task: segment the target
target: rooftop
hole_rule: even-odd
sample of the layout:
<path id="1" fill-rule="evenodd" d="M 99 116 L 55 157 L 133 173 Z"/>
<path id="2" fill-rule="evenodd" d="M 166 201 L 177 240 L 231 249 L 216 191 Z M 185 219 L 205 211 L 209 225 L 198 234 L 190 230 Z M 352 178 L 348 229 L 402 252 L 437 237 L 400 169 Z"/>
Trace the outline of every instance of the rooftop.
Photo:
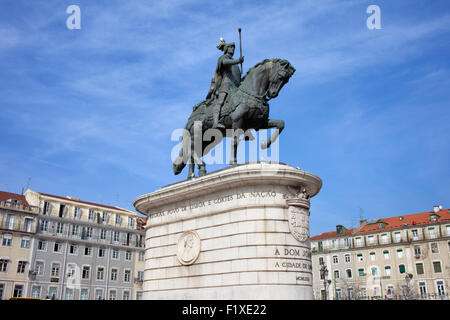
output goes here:
<path id="1" fill-rule="evenodd" d="M 404 228 L 406 227 L 435 224 L 437 222 L 450 221 L 450 214 L 449 209 L 439 209 L 437 210 L 398 216 L 388 218 L 374 219 L 369 221 L 356 228 L 348 229 L 341 234 L 337 234 L 337 231 L 326 232 L 310 238 L 310 240 L 317 240 L 333 238 L 358 234 L 364 234 L 373 232 Z M 437 221 L 432 221 L 429 217 L 433 215 L 439 216 L 438 217 Z"/>

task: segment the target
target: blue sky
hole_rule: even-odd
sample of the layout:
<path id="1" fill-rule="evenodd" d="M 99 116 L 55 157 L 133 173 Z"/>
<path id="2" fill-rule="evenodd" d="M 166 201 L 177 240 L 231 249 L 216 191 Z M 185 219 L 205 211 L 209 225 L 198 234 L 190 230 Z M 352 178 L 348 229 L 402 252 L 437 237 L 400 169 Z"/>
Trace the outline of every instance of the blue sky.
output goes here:
<path id="1" fill-rule="evenodd" d="M 205 98 L 219 53 L 215 47 L 221 38 L 238 43 L 237 28 L 242 27 L 244 72 L 264 58 L 281 58 L 289 60 L 297 71 L 275 100 L 271 101 L 271 118 L 285 120 L 286 126 L 279 141 L 280 161 L 316 174 L 323 179 L 323 189 L 311 202 L 311 235 L 333 230 L 338 223 L 350 227 L 361 217 L 371 219 L 425 211 L 437 204 L 449 208 L 450 178 L 450 93 L 449 88 L 450 10 L 448 1 L 352 1 L 348 0 L 274 1 L 190 1 L 48 0 L 44 1 L 2 0 L 0 4 L 0 77 L 0 190 L 19 192 L 29 184 L 33 190 L 133 209 L 132 202 L 136 197 L 185 178 L 186 172 L 177 177 L 172 174 L 170 154 L 176 143 L 170 139 L 173 130 L 183 127 L 194 105 Z M 68 30 L 66 8 L 73 3 L 81 7 L 81 30 Z M 366 8 L 373 3 L 381 7 L 381 30 L 368 30 Z M 225 165 L 212 165 L 207 171 L 219 169 Z"/>

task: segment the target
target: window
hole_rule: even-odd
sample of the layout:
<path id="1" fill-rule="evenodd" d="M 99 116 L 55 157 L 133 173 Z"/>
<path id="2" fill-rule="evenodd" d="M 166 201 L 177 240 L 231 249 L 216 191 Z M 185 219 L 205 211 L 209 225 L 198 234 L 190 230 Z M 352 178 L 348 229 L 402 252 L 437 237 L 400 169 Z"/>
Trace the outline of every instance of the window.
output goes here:
<path id="1" fill-rule="evenodd" d="M 101 289 L 96 289 L 95 292 L 95 300 L 101 300 L 103 296 L 103 290 Z"/>
<path id="2" fill-rule="evenodd" d="M 94 211 L 93 209 L 89 209 L 88 216 L 88 221 L 91 222 L 94 220 Z"/>
<path id="3" fill-rule="evenodd" d="M 76 266 L 73 264 L 68 264 L 67 267 L 67 277 L 70 278 L 74 278 L 75 276 L 76 268 L 75 270 Z"/>
<path id="4" fill-rule="evenodd" d="M 397 257 L 399 258 L 403 258 L 403 249 L 397 249 Z"/>
<path id="5" fill-rule="evenodd" d="M 29 218 L 25 218 L 24 223 L 24 230 L 27 232 L 32 232 L 32 231 L 31 228 L 32 230 L 33 219 Z"/>
<path id="6" fill-rule="evenodd" d="M 111 271 L 111 281 L 116 281 L 117 279 L 118 274 L 118 270 L 116 268 L 112 268 Z"/>
<path id="7" fill-rule="evenodd" d="M 365 276 L 365 273 L 364 268 L 360 268 L 359 270 L 358 268 L 358 272 L 359 276 Z"/>
<path id="8" fill-rule="evenodd" d="M 134 226 L 134 219 L 132 217 L 128 217 L 128 226 L 129 228 L 133 228 Z"/>
<path id="9" fill-rule="evenodd" d="M 57 240 L 54 244 L 54 252 L 61 252 L 62 250 L 62 244 L 58 241 Z"/>
<path id="10" fill-rule="evenodd" d="M 107 233 L 106 229 L 101 229 L 100 234 L 100 238 L 101 240 L 105 240 L 106 238 L 106 233 Z"/>
<path id="11" fill-rule="evenodd" d="M 335 270 L 334 273 L 334 279 L 339 279 L 340 277 L 340 275 L 339 270 Z"/>
<path id="12" fill-rule="evenodd" d="M 35 285 L 32 286 L 32 290 L 31 297 L 34 298 L 40 298 L 41 290 L 41 286 Z"/>
<path id="13" fill-rule="evenodd" d="M 73 300 L 73 289 L 71 288 L 66 288 L 65 291 L 66 289 L 65 294 L 65 300 Z"/>
<path id="14" fill-rule="evenodd" d="M 79 220 L 81 216 L 80 208 L 78 207 L 74 207 L 74 219 L 75 219 Z"/>
<path id="15" fill-rule="evenodd" d="M 44 215 L 49 215 L 50 213 L 50 205 L 51 207 L 50 203 L 45 201 L 44 203 L 43 214 Z"/>
<path id="16" fill-rule="evenodd" d="M 15 285 L 14 288 L 13 297 L 22 297 L 23 291 L 23 285 Z"/>
<path id="17" fill-rule="evenodd" d="M 430 227 L 428 228 L 429 234 L 429 238 L 432 239 L 436 238 L 436 234 L 435 229 L 434 227 Z"/>
<path id="18" fill-rule="evenodd" d="M 6 218 L 6 220 L 5 225 L 6 229 L 13 230 L 14 228 L 14 224 L 15 216 L 10 214 L 8 214 Z"/>
<path id="19" fill-rule="evenodd" d="M 109 299 L 110 300 L 116 300 L 116 296 L 117 296 L 116 290 L 110 290 Z"/>
<path id="20" fill-rule="evenodd" d="M 342 298 L 342 294 L 341 289 L 336 289 L 335 294 L 336 292 L 336 300 L 341 300 Z"/>
<path id="21" fill-rule="evenodd" d="M 38 244 L 38 250 L 45 251 L 46 251 L 47 245 L 47 241 L 42 239 L 39 239 Z"/>
<path id="22" fill-rule="evenodd" d="M 138 257 L 139 262 L 140 261 L 144 261 L 144 255 L 145 253 L 141 251 L 140 253 L 139 251 Z M 345 262 L 350 262 L 348 261 L 347 261 Z"/>
<path id="23" fill-rule="evenodd" d="M 355 296 L 354 295 L 354 289 L 352 288 L 348 288 L 347 291 L 348 295 L 348 299 L 350 300 L 354 300 Z"/>
<path id="24" fill-rule="evenodd" d="M 128 282 L 126 283 L 130 282 L 131 276 L 131 271 L 129 270 L 125 270 L 124 273 L 124 282 Z"/>
<path id="25" fill-rule="evenodd" d="M 139 281 L 143 281 L 144 272 L 142 271 L 138 271 L 137 274 L 137 280 Z"/>
<path id="26" fill-rule="evenodd" d="M 434 253 L 439 253 L 438 244 L 439 243 L 432 243 L 430 244 L 431 252 Z"/>
<path id="27" fill-rule="evenodd" d="M 132 252 L 130 251 L 126 251 L 126 254 L 125 259 L 129 261 L 131 261 L 132 257 Z"/>
<path id="28" fill-rule="evenodd" d="M 82 288 L 80 291 L 80 300 L 88 300 L 89 298 L 88 289 L 86 288 Z"/>
<path id="29" fill-rule="evenodd" d="M 79 228 L 79 226 L 77 225 L 72 225 L 72 235 L 74 236 L 78 236 Z"/>
<path id="30" fill-rule="evenodd" d="M 105 251 L 106 249 L 102 247 L 99 247 L 98 252 L 98 257 L 104 257 L 105 255 Z"/>
<path id="31" fill-rule="evenodd" d="M 98 267 L 97 270 L 97 280 L 104 280 L 104 268 L 102 267 Z"/>
<path id="32" fill-rule="evenodd" d="M 450 236 L 450 225 L 446 225 L 446 232 L 447 236 Z"/>
<path id="33" fill-rule="evenodd" d="M 107 223 L 108 218 L 108 214 L 107 212 L 103 212 L 102 215 L 102 223 L 105 224 Z"/>
<path id="34" fill-rule="evenodd" d="M 368 236 L 368 240 L 369 244 L 374 244 L 374 236 Z"/>
<path id="35" fill-rule="evenodd" d="M 119 226 L 121 222 L 121 218 L 119 214 L 116 214 L 115 217 L 115 222 L 116 226 Z"/>
<path id="36" fill-rule="evenodd" d="M 92 238 L 93 230 L 93 228 L 91 227 L 87 227 L 86 230 L 86 237 L 88 238 Z"/>
<path id="37" fill-rule="evenodd" d="M 399 232 L 395 232 L 394 235 L 395 242 L 400 242 L 401 240 L 401 233 Z"/>
<path id="38" fill-rule="evenodd" d="M 63 228 L 64 224 L 60 222 L 57 222 L 56 225 L 56 233 L 58 234 L 62 234 L 63 232 Z"/>
<path id="39" fill-rule="evenodd" d="M 400 266 L 399 264 L 399 272 L 400 274 L 404 274 L 406 271 L 405 265 L 401 264 Z"/>
<path id="40" fill-rule="evenodd" d="M 7 268 L 9 260 L 5 259 L 0 259 L 0 272 L 7 272 Z"/>
<path id="41" fill-rule="evenodd" d="M 427 293 L 426 284 L 426 282 L 419 282 L 418 287 L 419 285 L 419 293 L 421 297 L 425 297 Z"/>
<path id="42" fill-rule="evenodd" d="M 114 231 L 113 234 L 113 241 L 118 242 L 120 237 L 120 233 L 118 231 Z"/>
<path id="43" fill-rule="evenodd" d="M 61 218 L 63 218 L 65 215 L 65 205 L 61 204 L 60 203 L 59 214 L 58 216 Z"/>
<path id="44" fill-rule="evenodd" d="M 416 271 L 418 275 L 424 274 L 424 267 L 423 263 L 416 263 Z"/>
<path id="45" fill-rule="evenodd" d="M 12 246 L 12 238 L 13 238 L 11 234 L 4 234 L 3 237 L 2 242 L 2 246 Z"/>
<path id="46" fill-rule="evenodd" d="M 363 255 L 361 254 L 357 254 L 357 258 L 358 262 L 362 262 L 363 260 Z"/>
<path id="47" fill-rule="evenodd" d="M 92 252 L 92 250 L 91 246 L 86 246 L 84 250 L 84 255 L 87 256 L 91 256 Z"/>
<path id="48" fill-rule="evenodd" d="M 141 291 L 137 291 L 136 294 L 136 300 L 142 300 L 143 296 L 143 292 Z"/>
<path id="49" fill-rule="evenodd" d="M 412 239 L 415 240 L 419 240 L 418 231 L 419 230 L 412 230 Z"/>
<path id="50" fill-rule="evenodd" d="M 112 258 L 115 259 L 119 259 L 119 250 L 117 249 L 112 249 Z"/>
<path id="51" fill-rule="evenodd" d="M 319 265 L 323 265 L 324 263 L 324 258 L 323 257 L 319 257 Z"/>
<path id="52" fill-rule="evenodd" d="M 129 300 L 130 298 L 130 293 L 127 289 L 126 291 L 123 291 L 123 300 Z"/>
<path id="53" fill-rule="evenodd" d="M 433 261 L 433 269 L 435 273 L 440 273 L 442 272 L 441 265 L 440 261 Z"/>
<path id="54" fill-rule="evenodd" d="M 30 248 L 30 237 L 26 236 L 24 236 L 23 238 L 22 236 L 21 244 L 21 248 Z"/>
<path id="55" fill-rule="evenodd" d="M 40 261 L 36 261 L 35 264 L 35 271 L 37 275 L 43 275 L 44 271 L 44 262 Z"/>
<path id="56" fill-rule="evenodd" d="M 82 279 L 89 279 L 90 275 L 90 266 L 83 266 L 82 271 Z"/>
<path id="57" fill-rule="evenodd" d="M 49 287 L 48 290 L 48 295 L 50 298 L 54 298 L 54 300 L 57 296 L 57 294 L 58 288 L 56 287 Z"/>
<path id="58" fill-rule="evenodd" d="M 375 261 L 376 259 L 376 257 L 375 252 L 371 252 L 370 255 L 370 259 L 371 261 Z"/>
<path id="59" fill-rule="evenodd" d="M 394 295 L 394 287 L 392 285 L 388 285 L 386 289 L 386 294 L 389 296 Z"/>
<path id="60" fill-rule="evenodd" d="M 346 276 L 348 279 L 352 278 L 352 270 L 350 269 L 346 269 Z"/>
<path id="61" fill-rule="evenodd" d="M 391 276 L 391 268 L 390 266 L 386 266 L 384 267 L 385 271 L 385 275 L 387 276 Z"/>
<path id="62" fill-rule="evenodd" d="M 388 238 L 387 234 L 383 234 L 381 237 L 382 244 L 387 244 L 388 242 Z"/>
<path id="63" fill-rule="evenodd" d="M 378 276 L 378 268 L 376 267 L 372 267 L 371 270 L 372 276 Z"/>
<path id="64" fill-rule="evenodd" d="M 18 261 L 18 264 L 17 273 L 25 273 L 25 270 L 27 262 L 25 261 Z"/>
<path id="65" fill-rule="evenodd" d="M 48 231 L 48 221 L 46 220 L 41 220 L 39 224 L 39 228 L 40 232 L 44 232 Z"/>
<path id="66" fill-rule="evenodd" d="M 419 246 L 414 246 L 414 253 L 415 255 L 419 255 L 423 252 L 421 252 L 421 247 Z"/>
<path id="67" fill-rule="evenodd" d="M 361 240 L 361 238 L 359 237 L 355 239 L 356 243 L 356 246 L 360 247 L 362 245 Z"/>
<path id="68" fill-rule="evenodd" d="M 74 243 L 70 244 L 69 251 L 70 254 L 76 255 L 78 252 L 78 245 L 76 244 L 72 244 Z"/>
<path id="69" fill-rule="evenodd" d="M 445 289 L 444 282 L 442 280 L 438 280 L 437 282 L 436 280 L 436 286 L 438 295 L 441 296 L 445 295 Z"/>
<path id="70" fill-rule="evenodd" d="M 60 264 L 58 263 L 52 263 L 51 276 L 52 277 L 59 277 L 60 268 Z"/>

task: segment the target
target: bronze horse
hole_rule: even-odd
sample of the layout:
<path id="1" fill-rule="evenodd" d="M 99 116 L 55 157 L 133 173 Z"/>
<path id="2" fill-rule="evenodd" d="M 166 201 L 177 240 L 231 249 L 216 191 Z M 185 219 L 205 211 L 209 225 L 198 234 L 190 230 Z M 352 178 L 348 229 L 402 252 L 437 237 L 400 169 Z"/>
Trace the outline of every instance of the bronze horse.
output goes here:
<path id="1" fill-rule="evenodd" d="M 279 92 L 296 70 L 287 60 L 277 59 L 266 59 L 259 63 L 249 70 L 242 80 L 241 85 L 233 92 L 229 96 L 222 109 L 219 120 L 224 125 L 226 129 L 213 129 L 221 132 L 220 138 L 212 141 L 203 141 L 203 136 L 208 129 L 212 128 L 213 123 L 211 103 L 215 101 L 207 100 L 196 105 L 185 127 L 185 131 L 191 138 L 201 133 L 201 145 L 195 148 L 194 139 L 183 136 L 180 153 L 173 163 L 173 170 L 175 174 L 179 174 L 189 161 L 188 179 L 194 176 L 194 165 L 198 165 L 199 173 L 205 170 L 205 165 L 201 158 L 206 154 L 225 137 L 232 137 L 231 164 L 236 165 L 237 161 L 236 157 L 239 138 L 244 132 L 250 129 L 257 131 L 261 129 L 278 128 L 269 139 L 261 143 L 261 148 L 266 149 L 273 143 L 284 128 L 284 120 L 269 120 L 269 106 L 268 101 L 278 96 Z M 201 132 L 195 132 L 195 126 L 201 124 Z M 251 135 L 245 139 L 254 139 Z"/>

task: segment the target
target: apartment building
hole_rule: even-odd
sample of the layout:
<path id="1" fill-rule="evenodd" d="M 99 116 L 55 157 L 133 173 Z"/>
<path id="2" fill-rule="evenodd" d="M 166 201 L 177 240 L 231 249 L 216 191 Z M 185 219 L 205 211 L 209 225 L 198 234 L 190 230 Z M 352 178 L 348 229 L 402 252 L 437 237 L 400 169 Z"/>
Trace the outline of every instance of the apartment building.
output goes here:
<path id="1" fill-rule="evenodd" d="M 141 289 L 136 281 L 137 267 L 144 251 L 144 232 L 142 228 L 142 222 L 135 212 L 116 207 L 84 201 L 71 197 L 65 197 L 28 190 L 23 194 L 28 204 L 38 208 L 37 223 L 37 228 L 31 242 L 29 274 L 26 286 L 26 296 L 44 299 L 84 300 L 105 299 L 111 300 L 120 299 L 126 300 L 139 298 Z"/>
<path id="2" fill-rule="evenodd" d="M 28 278 L 28 273 L 31 261 L 31 241 L 36 231 L 37 219 L 39 208 L 30 206 L 23 195 L 5 192 L 0 191 L 0 236 L 1 240 L 0 253 L 0 300 L 16 297 L 27 296 L 26 285 Z"/>
<path id="3" fill-rule="evenodd" d="M 437 205 L 431 211 L 388 218 L 377 219 L 369 221 L 361 220 L 359 227 L 348 229 L 339 224 L 334 231 L 324 233 L 311 238 L 313 272 L 313 286 L 315 299 L 420 299 L 435 298 L 448 299 L 450 279 L 450 216 L 449 209 L 443 209 Z"/>

